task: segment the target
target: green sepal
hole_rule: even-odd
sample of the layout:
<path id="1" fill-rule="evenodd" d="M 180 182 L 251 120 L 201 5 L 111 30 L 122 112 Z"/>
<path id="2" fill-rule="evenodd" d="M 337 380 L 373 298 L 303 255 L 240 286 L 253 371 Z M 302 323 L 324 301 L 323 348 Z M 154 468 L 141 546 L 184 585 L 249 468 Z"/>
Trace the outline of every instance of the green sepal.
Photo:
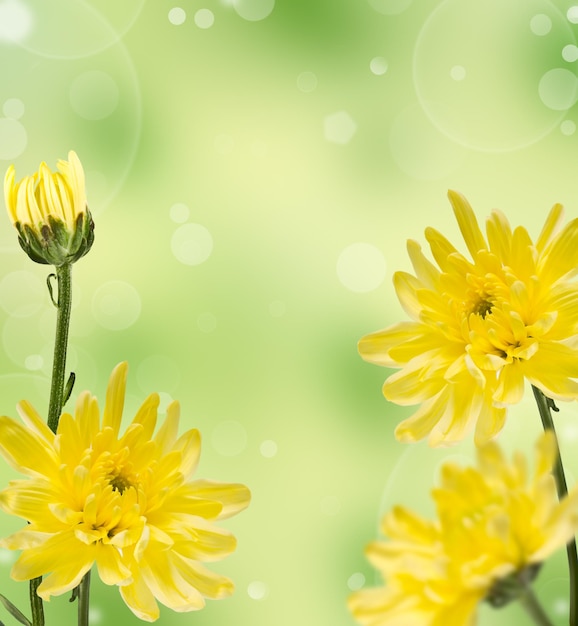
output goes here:
<path id="1" fill-rule="evenodd" d="M 94 241 L 94 223 L 87 206 L 84 212 L 77 216 L 74 228 L 69 229 L 63 221 L 53 215 L 49 215 L 46 223 L 41 223 L 35 228 L 28 224 L 14 223 L 18 232 L 20 245 L 32 260 L 38 263 L 53 265 L 57 267 L 75 262 L 89 251 Z"/>
<path id="2" fill-rule="evenodd" d="M 45 254 L 44 247 L 36 236 L 36 232 L 27 224 L 22 226 L 19 222 L 15 224 L 19 234 L 19 242 L 22 248 L 33 261 L 44 264 L 50 264 L 45 258 Z"/>
<path id="3" fill-rule="evenodd" d="M 530 565 L 523 569 L 513 573 L 506 577 L 496 580 L 484 600 L 494 608 L 501 608 L 518 599 L 523 595 L 537 576 L 542 564 L 539 563 Z"/>
<path id="4" fill-rule="evenodd" d="M 0 593 L 0 600 L 6 609 L 18 622 L 27 626 L 32 626 L 32 622 L 9 600 L 4 596 Z"/>
<path id="5" fill-rule="evenodd" d="M 48 225 L 50 229 L 52 235 L 52 239 L 55 243 L 57 245 L 63 248 L 68 248 L 70 243 L 70 234 L 64 222 L 57 218 L 49 214 L 48 219 Z"/>

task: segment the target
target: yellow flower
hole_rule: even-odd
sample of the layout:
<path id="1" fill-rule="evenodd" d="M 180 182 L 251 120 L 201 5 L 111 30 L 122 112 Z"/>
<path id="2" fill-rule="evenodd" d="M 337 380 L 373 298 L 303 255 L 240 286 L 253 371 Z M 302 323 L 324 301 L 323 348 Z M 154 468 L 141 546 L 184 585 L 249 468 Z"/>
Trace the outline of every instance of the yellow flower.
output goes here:
<path id="1" fill-rule="evenodd" d="M 81 163 L 75 152 L 69 151 L 69 161 L 59 160 L 57 164 L 58 172 L 52 173 L 45 162 L 41 163 L 38 172 L 24 178 L 19 182 L 15 182 L 15 169 L 12 164 L 6 172 L 4 184 L 5 200 L 9 215 L 18 232 L 20 245 L 34 262 L 58 266 L 74 262 L 86 254 L 91 248 L 94 238 L 94 224 L 87 206 L 84 173 Z"/>
<path id="2" fill-rule="evenodd" d="M 494 210 L 487 222 L 487 242 L 467 199 L 450 190 L 449 197 L 472 261 L 468 260 L 440 233 L 429 227 L 425 233 L 438 268 L 424 256 L 418 243 L 410 239 L 407 249 L 416 275 L 398 271 L 394 276 L 395 289 L 404 309 L 412 319 L 363 337 L 359 343 L 359 352 L 365 360 L 381 365 L 401 369 L 386 380 L 382 391 L 387 399 L 402 405 L 420 404 L 419 409 L 396 428 L 396 437 L 403 442 L 417 441 L 429 435 L 429 445 L 450 444 L 462 439 L 474 424 L 476 443 L 484 443 L 503 428 L 507 407 L 522 400 L 525 379 L 552 399 L 569 400 L 578 398 L 578 324 L 578 288 L 573 279 L 578 271 L 578 219 L 561 228 L 562 206 L 554 205 L 535 244 L 522 226 L 512 230 L 505 216 Z"/>
<path id="3" fill-rule="evenodd" d="M 349 607 L 357 621 L 366 626 L 404 626 L 411 624 L 433 626 L 469 626 L 475 624 L 477 604 L 484 599 L 497 606 L 516 598 L 535 577 L 543 561 L 572 538 L 578 528 L 578 486 L 565 499 L 558 503 L 554 478 L 551 473 L 556 453 L 556 443 L 554 433 L 546 432 L 537 442 L 535 472 L 529 478 L 525 457 L 517 452 L 509 463 L 495 441 L 478 448 L 478 468 L 463 468 L 448 462 L 441 470 L 441 486 L 432 492 L 437 511 L 437 520 L 424 520 L 409 510 L 397 507 L 383 518 L 382 529 L 390 541 L 376 541 L 367 547 L 368 558 L 384 577 L 387 586 L 362 590 L 350 596 Z"/>
<path id="4" fill-rule="evenodd" d="M 190 479 L 199 461 L 200 441 L 198 430 L 192 429 L 178 437 L 179 405 L 175 401 L 169 405 L 165 421 L 154 435 L 159 397 L 152 393 L 144 402 L 124 434 L 119 434 L 125 393 L 127 365 L 123 362 L 114 369 L 109 382 L 102 424 L 96 398 L 86 391 L 79 396 L 74 416 L 63 412 L 55 436 L 27 401 L 17 407 L 26 427 L 7 417 L 0 417 L 0 452 L 11 465 L 29 478 L 13 481 L 0 494 L 0 506 L 7 512 L 30 522 L 24 528 L 2 541 L 5 548 L 23 550 L 10 573 L 15 580 L 26 580 L 47 575 L 37 592 L 46 601 L 75 587 L 95 562 L 100 577 L 107 585 L 119 585 L 122 597 L 134 614 L 145 621 L 153 621 L 160 616 L 156 600 L 178 612 L 202 609 L 206 598 L 221 598 L 232 594 L 233 584 L 229 579 L 206 569 L 201 562 L 218 560 L 231 553 L 237 545 L 234 536 L 212 523 L 238 513 L 249 505 L 250 493 L 244 485 Z"/>

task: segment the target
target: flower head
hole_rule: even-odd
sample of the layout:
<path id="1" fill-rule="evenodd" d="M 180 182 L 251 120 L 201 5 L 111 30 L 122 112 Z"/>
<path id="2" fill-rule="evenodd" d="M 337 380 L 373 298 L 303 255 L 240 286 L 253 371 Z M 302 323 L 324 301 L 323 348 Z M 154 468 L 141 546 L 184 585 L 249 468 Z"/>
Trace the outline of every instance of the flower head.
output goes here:
<path id="1" fill-rule="evenodd" d="M 44 264 L 61 265 L 75 262 L 89 251 L 94 239 L 94 224 L 87 206 L 84 173 L 81 163 L 75 152 L 69 151 L 68 161 L 59 160 L 57 164 L 58 171 L 53 174 L 44 161 L 40 166 L 38 172 L 24 178 L 19 182 L 15 182 L 15 169 L 12 164 L 6 172 L 4 184 L 5 200 L 9 215 L 18 232 L 20 245 L 33 261 Z"/>
<path id="2" fill-rule="evenodd" d="M 74 416 L 63 412 L 55 435 L 26 401 L 17 407 L 26 427 L 7 417 L 0 417 L 0 454 L 28 478 L 14 481 L 0 493 L 0 506 L 7 512 L 30 522 L 24 528 L 2 541 L 5 548 L 23 550 L 12 569 L 12 577 L 19 581 L 46 575 L 37 592 L 44 599 L 64 593 L 78 585 L 85 573 L 95 564 L 104 583 L 119 586 L 124 601 L 139 619 L 153 621 L 160 615 L 156 600 L 178 612 L 195 610 L 204 607 L 204 598 L 221 598 L 232 594 L 233 584 L 229 579 L 206 569 L 201 562 L 218 560 L 231 553 L 237 545 L 234 536 L 215 525 L 215 521 L 234 515 L 248 506 L 251 495 L 245 485 L 190 479 L 199 461 L 200 441 L 198 430 L 192 429 L 178 437 L 179 405 L 175 401 L 169 405 L 165 421 L 154 435 L 159 397 L 154 393 L 145 400 L 123 435 L 119 433 L 125 393 L 127 366 L 122 362 L 112 373 L 108 387 L 102 423 L 96 398 L 86 391 L 79 396 Z"/>
<path id="3" fill-rule="evenodd" d="M 425 234 L 438 267 L 424 256 L 418 243 L 410 240 L 407 248 L 416 275 L 398 271 L 394 277 L 395 289 L 404 309 L 412 319 L 363 337 L 359 344 L 360 355 L 366 360 L 380 365 L 402 369 L 386 380 L 382 391 L 387 399 L 402 405 L 420 404 L 419 409 L 395 430 L 400 441 L 415 441 L 428 436 L 431 445 L 450 444 L 462 439 L 472 426 L 476 423 L 476 443 L 482 443 L 497 434 L 503 426 L 507 407 L 522 400 L 525 379 L 552 399 L 569 400 L 578 398 L 578 296 L 578 286 L 573 279 L 578 272 L 578 218 L 562 227 L 562 206 L 554 205 L 538 238 L 534 243 L 523 226 L 512 230 L 502 212 L 493 211 L 487 222 L 487 241 L 466 198 L 450 190 L 449 197 L 471 258 L 466 258 L 439 232 L 429 227 Z"/>
<path id="4" fill-rule="evenodd" d="M 548 431 L 537 441 L 535 471 L 530 478 L 524 456 L 518 453 L 509 463 L 495 441 L 478 448 L 478 468 L 463 468 L 451 463 L 444 464 L 441 473 L 441 486 L 432 492 L 437 511 L 437 519 L 433 521 L 423 519 L 407 509 L 397 507 L 383 518 L 382 529 L 390 541 L 376 541 L 367 547 L 368 558 L 384 577 L 387 586 L 358 591 L 350 597 L 349 606 L 355 618 L 365 626 L 400 626 L 410 624 L 429 626 L 469 626 L 474 624 L 478 603 L 484 600 L 498 606 L 522 593 L 536 575 L 542 562 L 571 539 L 578 528 L 578 487 L 574 488 L 566 498 L 558 502 L 552 470 L 557 452 L 555 436 Z"/>

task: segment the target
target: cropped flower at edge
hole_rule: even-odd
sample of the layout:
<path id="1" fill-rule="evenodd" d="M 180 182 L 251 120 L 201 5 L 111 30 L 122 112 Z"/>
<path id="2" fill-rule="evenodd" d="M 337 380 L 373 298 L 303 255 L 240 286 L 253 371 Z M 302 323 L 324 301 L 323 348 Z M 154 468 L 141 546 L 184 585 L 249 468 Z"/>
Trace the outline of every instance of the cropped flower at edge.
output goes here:
<path id="1" fill-rule="evenodd" d="M 144 402 L 124 434 L 119 433 L 125 394 L 127 365 L 121 362 L 114 370 L 109 381 L 102 423 L 96 398 L 86 391 L 78 397 L 74 416 L 63 412 L 55 436 L 27 401 L 20 403 L 18 408 L 25 426 L 7 417 L 0 417 L 0 452 L 9 463 L 29 478 L 13 481 L 0 494 L 0 507 L 30 523 L 0 543 L 5 547 L 23 551 L 10 572 L 14 580 L 26 580 L 46 575 L 37 592 L 45 600 L 73 589 L 95 563 L 101 580 L 108 585 L 118 585 L 123 599 L 136 616 L 143 620 L 154 621 L 160 616 L 157 601 L 178 612 L 202 609 L 206 598 L 221 598 L 232 594 L 233 584 L 229 579 L 204 568 L 202 562 L 219 560 L 235 550 L 235 536 L 212 523 L 236 514 L 248 506 L 251 492 L 243 485 L 190 479 L 198 463 L 200 451 L 199 431 L 192 429 L 178 437 L 179 405 L 173 401 L 167 409 L 166 419 L 154 435 L 159 397 L 152 393 Z"/>
<path id="2" fill-rule="evenodd" d="M 366 626 L 405 626 L 409 624 L 428 626 L 473 626 L 476 622 L 477 605 L 485 599 L 496 606 L 516 598 L 535 577 L 542 562 L 571 539 L 578 529 L 578 486 L 574 487 L 566 498 L 558 502 L 554 478 L 551 473 L 556 453 L 556 438 L 551 431 L 542 434 L 536 445 L 537 455 L 533 477 L 529 478 L 525 457 L 517 452 L 509 463 L 497 443 L 489 442 L 478 449 L 478 467 L 463 468 L 452 463 L 445 463 L 441 472 L 441 486 L 432 492 L 437 511 L 437 520 L 427 520 L 404 508 L 397 507 L 383 518 L 382 531 L 390 540 L 374 542 L 367 547 L 368 559 L 383 575 L 387 586 L 361 590 L 350 596 L 349 607 L 357 621 Z M 516 592 L 515 583 L 520 585 Z"/>
<path id="3" fill-rule="evenodd" d="M 535 244 L 522 226 L 513 230 L 501 211 L 493 211 L 486 224 L 487 240 L 482 233 L 470 205 L 462 195 L 450 190 L 449 197 L 472 261 L 468 260 L 441 234 L 430 227 L 425 234 L 438 267 L 426 258 L 417 242 L 408 240 L 408 251 L 415 273 L 397 272 L 394 276 L 395 289 L 403 308 L 413 321 L 403 322 L 363 337 L 359 343 L 359 352 L 365 360 L 379 365 L 402 369 L 386 380 L 382 391 L 387 399 L 401 405 L 421 404 L 413 415 L 398 425 L 396 435 L 399 440 L 410 443 L 428 436 L 430 445 L 446 445 L 461 440 L 474 425 L 476 443 L 483 443 L 497 434 L 504 425 L 507 407 L 522 400 L 525 379 L 552 399 L 571 400 L 578 398 L 578 285 L 573 279 L 578 272 L 578 218 L 562 227 L 562 206 L 554 205 Z"/>
<path id="4" fill-rule="evenodd" d="M 19 182 L 15 182 L 15 168 L 11 164 L 6 173 L 4 183 L 5 202 L 11 220 L 18 232 L 20 245 L 32 260 L 39 263 L 60 266 L 66 263 L 73 263 L 86 254 L 90 249 L 94 240 L 94 224 L 87 206 L 84 172 L 80 160 L 74 151 L 69 151 L 68 161 L 58 160 L 56 173 L 52 173 L 44 161 L 40 164 L 38 172 L 30 176 L 26 176 Z"/>

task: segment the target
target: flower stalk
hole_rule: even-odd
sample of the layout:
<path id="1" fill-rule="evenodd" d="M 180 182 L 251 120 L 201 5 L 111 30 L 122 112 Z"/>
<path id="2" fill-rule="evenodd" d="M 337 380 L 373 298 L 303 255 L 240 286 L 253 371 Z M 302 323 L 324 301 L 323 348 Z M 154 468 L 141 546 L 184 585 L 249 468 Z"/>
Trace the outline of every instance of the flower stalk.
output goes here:
<path id="1" fill-rule="evenodd" d="M 89 569 L 83 578 L 79 586 L 78 601 L 78 626 L 89 626 L 89 609 L 90 587 L 90 579 L 91 573 Z"/>
<path id="2" fill-rule="evenodd" d="M 53 362 L 51 388 L 48 415 L 48 426 L 52 431 L 56 432 L 60 415 L 64 404 L 65 372 L 72 295 L 71 290 L 71 264 L 65 264 L 56 268 L 57 285 L 58 289 L 56 304 L 57 310 L 56 331 Z"/>
<path id="3" fill-rule="evenodd" d="M 34 579 L 30 580 L 29 589 L 30 602 L 32 614 L 32 622 L 33 626 L 45 626 L 44 616 L 43 603 L 41 598 L 37 594 L 38 587 L 42 581 L 42 576 Z"/>
<path id="4" fill-rule="evenodd" d="M 567 496 L 568 492 L 562 461 L 555 429 L 551 413 L 551 404 L 548 398 L 538 389 L 534 385 L 532 388 L 542 422 L 543 427 L 545 431 L 550 430 L 556 437 L 557 447 L 556 458 L 553 469 L 558 495 L 560 500 Z M 578 626 L 578 556 L 575 538 L 572 539 L 567 545 L 566 549 L 567 553 L 570 583 L 570 609 L 569 626 Z M 545 622 L 536 622 L 540 624 Z"/>

